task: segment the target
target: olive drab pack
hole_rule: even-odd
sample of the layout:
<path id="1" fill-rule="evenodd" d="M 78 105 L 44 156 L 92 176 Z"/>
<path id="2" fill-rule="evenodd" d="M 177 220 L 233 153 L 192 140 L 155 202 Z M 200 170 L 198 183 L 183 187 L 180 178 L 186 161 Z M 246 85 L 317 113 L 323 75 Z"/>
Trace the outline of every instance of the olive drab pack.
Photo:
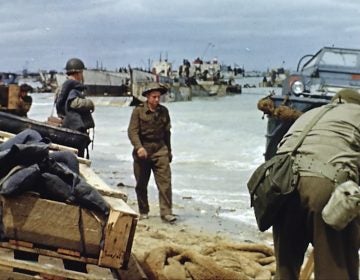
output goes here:
<path id="1" fill-rule="evenodd" d="M 253 207 L 258 227 L 260 231 L 265 231 L 273 225 L 282 207 L 286 201 L 294 191 L 297 186 L 299 175 L 296 164 L 293 164 L 297 150 L 301 145 L 307 134 L 311 129 L 324 114 L 336 106 L 337 105 L 329 104 L 324 106 L 318 113 L 307 125 L 302 132 L 296 145 L 290 153 L 279 154 L 268 160 L 262 164 L 255 170 L 247 184 L 251 199 L 251 206 Z"/>
<path id="2" fill-rule="evenodd" d="M 287 154 L 283 154 L 277 155 L 259 166 L 252 175 L 247 185 L 251 198 L 251 205 L 254 209 L 257 224 L 260 231 L 264 231 L 271 227 L 284 203 L 296 188 L 298 179 L 298 172 L 293 169 L 293 157 L 291 153 Z"/>

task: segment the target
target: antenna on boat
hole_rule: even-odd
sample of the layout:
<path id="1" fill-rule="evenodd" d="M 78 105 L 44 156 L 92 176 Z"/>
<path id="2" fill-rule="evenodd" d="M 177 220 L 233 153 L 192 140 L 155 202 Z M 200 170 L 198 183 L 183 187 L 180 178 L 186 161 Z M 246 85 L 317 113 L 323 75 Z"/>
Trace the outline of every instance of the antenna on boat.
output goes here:
<path id="1" fill-rule="evenodd" d="M 211 42 L 209 42 L 206 46 L 202 55 L 201 60 L 204 60 L 205 55 L 209 48 L 211 47 L 215 47 L 215 45 Z"/>

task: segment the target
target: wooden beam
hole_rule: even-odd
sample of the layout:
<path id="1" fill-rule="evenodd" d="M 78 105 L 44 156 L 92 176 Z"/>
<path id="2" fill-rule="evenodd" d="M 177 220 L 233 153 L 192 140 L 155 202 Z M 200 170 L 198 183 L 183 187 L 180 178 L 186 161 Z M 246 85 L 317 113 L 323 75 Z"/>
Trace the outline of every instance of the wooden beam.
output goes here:
<path id="1" fill-rule="evenodd" d="M 311 276 L 314 271 L 314 254 L 313 249 L 310 253 L 304 266 L 300 273 L 300 278 L 298 279 L 309 280 Z"/>
<path id="2" fill-rule="evenodd" d="M 88 165 L 80 163 L 79 165 L 80 173 L 81 176 L 86 179 L 87 183 L 88 183 L 93 187 L 99 191 L 102 195 L 110 196 L 115 198 L 119 198 L 124 201 L 126 202 L 127 200 L 127 194 L 126 194 L 121 191 L 117 189 L 112 188 L 103 181 Z"/>

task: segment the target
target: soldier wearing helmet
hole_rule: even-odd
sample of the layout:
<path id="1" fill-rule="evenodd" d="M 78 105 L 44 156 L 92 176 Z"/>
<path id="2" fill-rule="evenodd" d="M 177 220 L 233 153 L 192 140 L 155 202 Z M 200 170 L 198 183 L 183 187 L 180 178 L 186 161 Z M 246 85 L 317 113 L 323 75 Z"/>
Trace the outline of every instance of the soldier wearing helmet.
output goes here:
<path id="1" fill-rule="evenodd" d="M 150 83 L 141 95 L 147 98 L 146 102 L 142 103 L 133 110 L 128 129 L 128 136 L 133 147 L 133 155 L 134 161 L 133 165 L 136 182 L 136 193 L 140 215 L 140 219 L 147 219 L 150 210 L 148 201 L 147 190 L 148 182 L 152 170 L 159 192 L 160 216 L 165 222 L 172 223 L 177 219 L 172 212 L 172 195 L 170 163 L 172 159 L 170 132 L 171 125 L 169 113 L 166 107 L 160 105 L 160 96 L 167 92 L 167 88 L 157 83 Z"/>
<path id="2" fill-rule="evenodd" d="M 94 128 L 95 124 L 91 114 L 94 110 L 94 104 L 91 99 L 85 98 L 84 89 L 85 91 L 83 70 L 86 69 L 84 63 L 79 58 L 72 58 L 67 61 L 65 68 L 67 76 L 67 80 L 62 85 L 59 93 L 56 97 L 55 103 L 58 116 L 62 119 L 62 125 L 63 127 L 79 131 L 87 134 L 89 128 Z"/>

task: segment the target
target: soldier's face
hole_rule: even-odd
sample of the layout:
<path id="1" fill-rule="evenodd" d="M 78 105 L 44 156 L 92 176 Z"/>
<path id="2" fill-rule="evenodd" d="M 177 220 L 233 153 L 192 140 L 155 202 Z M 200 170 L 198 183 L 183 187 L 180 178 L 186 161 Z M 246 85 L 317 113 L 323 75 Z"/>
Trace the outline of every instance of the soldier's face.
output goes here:
<path id="1" fill-rule="evenodd" d="M 149 93 L 148 93 L 147 97 L 147 101 L 151 109 L 152 108 L 156 108 L 160 102 L 160 98 L 161 94 L 159 91 L 153 91 Z"/>

